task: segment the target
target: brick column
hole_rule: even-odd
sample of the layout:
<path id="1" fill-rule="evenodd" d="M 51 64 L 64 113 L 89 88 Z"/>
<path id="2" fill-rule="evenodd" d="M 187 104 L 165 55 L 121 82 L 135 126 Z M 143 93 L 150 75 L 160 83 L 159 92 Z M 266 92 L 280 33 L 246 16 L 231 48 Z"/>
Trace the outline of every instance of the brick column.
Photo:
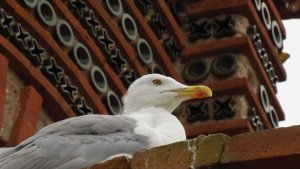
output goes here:
<path id="1" fill-rule="evenodd" d="M 12 131 L 13 134 L 11 135 L 9 140 L 8 143 L 9 146 L 14 146 L 18 144 L 32 135 L 36 132 L 36 128 L 39 117 L 39 116 L 41 109 L 43 100 L 39 93 L 37 91 L 33 86 L 28 86 L 22 91 L 21 100 L 21 111 L 18 116 L 15 124 Z"/>
<path id="2" fill-rule="evenodd" d="M 2 127 L 3 119 L 3 111 L 5 98 L 6 82 L 7 75 L 8 71 L 8 61 L 6 57 L 0 54 L 0 80 L 1 78 L 0 83 L 0 127 Z"/>

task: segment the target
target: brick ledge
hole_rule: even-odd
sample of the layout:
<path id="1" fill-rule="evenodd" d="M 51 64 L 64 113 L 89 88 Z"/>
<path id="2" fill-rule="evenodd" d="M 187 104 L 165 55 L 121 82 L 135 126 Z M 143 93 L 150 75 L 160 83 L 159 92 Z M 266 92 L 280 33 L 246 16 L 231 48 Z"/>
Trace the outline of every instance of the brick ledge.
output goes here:
<path id="1" fill-rule="evenodd" d="M 206 136 L 200 136 L 194 139 L 154 148 L 143 150 L 134 154 L 131 160 L 128 160 L 124 157 L 119 157 L 98 165 L 91 167 L 91 169 L 173 169 L 208 168 L 229 169 L 236 169 L 240 168 L 247 169 L 262 169 L 266 168 L 279 169 L 299 169 L 298 161 L 300 160 L 300 126 L 291 126 L 293 127 L 275 129 L 271 130 L 242 134 L 231 137 L 221 134 L 214 134 Z"/>

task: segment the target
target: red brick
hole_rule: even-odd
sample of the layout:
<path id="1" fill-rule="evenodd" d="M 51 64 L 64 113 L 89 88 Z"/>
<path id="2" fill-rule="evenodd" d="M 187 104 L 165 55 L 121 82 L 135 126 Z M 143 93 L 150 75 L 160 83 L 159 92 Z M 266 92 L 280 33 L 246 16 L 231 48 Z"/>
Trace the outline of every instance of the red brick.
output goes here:
<path id="1" fill-rule="evenodd" d="M 221 39 L 217 41 L 213 41 L 201 44 L 194 45 L 192 46 L 185 47 L 181 54 L 181 58 L 184 62 L 201 57 L 203 57 L 220 53 L 225 52 L 231 52 L 233 51 L 249 53 L 248 45 L 251 41 L 249 43 L 249 39 L 247 36 L 237 37 L 227 38 Z"/>
<path id="2" fill-rule="evenodd" d="M 286 37 L 286 30 L 282 21 L 282 17 L 280 16 L 279 12 L 274 3 L 276 2 L 272 0 L 265 0 L 270 11 L 271 17 L 275 19 L 277 21 L 282 32 L 283 38 L 284 40 Z"/>
<path id="3" fill-rule="evenodd" d="M 134 154 L 130 164 L 130 169 L 190 169 L 193 163 L 194 168 L 204 169 L 208 168 L 231 169 L 264 169 L 268 168 L 277 169 L 299 169 L 300 151 L 300 126 L 293 126 L 295 127 L 282 128 L 266 131 L 242 134 L 231 137 L 231 138 L 225 135 L 219 134 L 204 136 L 199 136 L 198 138 L 186 141 L 179 142 L 149 149 L 142 150 Z M 94 165 L 95 169 L 114 169 L 123 166 L 127 166 L 121 169 L 129 169 L 127 160 L 123 158 L 116 158 L 99 165 Z"/>
<path id="4" fill-rule="evenodd" d="M 256 109 L 262 121 L 267 129 L 269 129 L 273 128 L 262 106 L 257 97 L 250 84 L 247 80 L 246 78 L 231 78 L 233 79 L 224 80 L 220 82 L 211 84 L 205 84 L 207 85 L 211 88 L 214 93 L 214 96 L 219 97 L 217 96 L 232 95 L 245 95 L 250 105 L 254 106 Z"/>
<path id="5" fill-rule="evenodd" d="M 74 35 L 76 35 L 76 38 L 84 43 L 90 50 L 91 54 L 97 58 L 97 60 L 101 65 L 105 63 L 105 58 L 99 48 L 93 41 L 93 39 L 89 35 L 85 29 L 83 28 L 78 19 L 80 18 L 75 18 L 71 12 L 63 1 L 51 1 L 51 4 L 55 7 L 57 15 L 62 19 L 64 19 L 71 25 Z"/>
<path id="6" fill-rule="evenodd" d="M 72 81 L 78 88 L 80 92 L 88 101 L 91 105 L 90 106 L 96 111 L 105 113 L 107 111 L 103 103 L 100 101 L 98 96 L 93 88 L 89 82 L 87 77 L 85 77 L 83 72 L 78 68 L 68 55 L 67 51 L 60 47 L 60 46 L 54 39 L 53 35 L 45 28 L 39 23 L 37 19 L 33 18 L 33 15 L 23 7 L 15 0 L 5 0 L 0 2 L 6 9 L 14 12 L 9 14 L 13 15 L 17 21 L 22 23 L 22 24 L 41 45 L 41 46 L 45 48 L 48 54 L 54 56 L 59 65 L 63 67 L 65 72 L 66 72 Z"/>
<path id="7" fill-rule="evenodd" d="M 75 35 L 77 35 L 77 38 L 85 44 L 87 45 L 87 46 L 90 50 L 93 57 L 97 58 L 97 62 L 101 63 L 102 66 L 106 64 L 107 64 L 105 57 L 91 37 L 92 36 L 89 36 L 87 32 L 81 25 L 78 19 L 76 19 L 67 7 L 63 1 L 52 1 L 54 6 L 57 10 L 56 11 L 61 14 L 62 17 L 63 15 L 70 25 L 71 25 Z M 103 69 L 106 74 L 108 75 L 107 78 L 111 81 L 113 82 L 109 83 L 114 86 L 115 91 L 119 91 L 120 93 L 124 93 L 125 89 L 125 88 L 120 79 L 121 78 L 116 78 L 117 76 L 111 68 L 107 69 Z"/>
<path id="8" fill-rule="evenodd" d="M 208 17 L 214 15 L 218 15 L 230 12 L 236 14 L 240 14 L 247 17 L 249 20 L 250 24 L 256 24 L 257 27 L 261 35 L 263 43 L 266 45 L 266 49 L 270 59 L 272 62 L 280 81 L 285 81 L 287 76 L 284 68 L 277 56 L 278 53 L 268 33 L 255 8 L 253 3 L 249 0 L 235 0 L 217 1 L 200 1 L 199 2 L 186 5 L 187 11 L 189 16 L 195 18 L 204 17 Z M 280 22 L 282 21 L 278 21 L 278 23 Z"/>
<path id="9" fill-rule="evenodd" d="M 287 8 L 286 7 L 285 2 L 283 1 L 274 1 L 273 4 L 274 2 L 276 6 L 281 17 L 284 19 L 300 18 L 300 12 L 299 12 L 300 10 L 299 10 L 295 12 L 292 11 Z M 295 4 L 300 6 L 300 1 L 293 1 L 294 4 L 295 2 Z"/>
<path id="10" fill-rule="evenodd" d="M 159 43 L 159 39 L 157 38 L 155 34 L 150 27 L 145 19 L 142 15 L 139 10 L 135 5 L 133 0 L 128 0 L 126 1 L 122 1 L 123 5 L 127 12 L 131 13 L 132 16 L 135 20 L 140 31 L 138 32 L 142 35 L 141 36 L 147 39 L 151 45 L 154 53 L 154 57 L 157 62 L 162 66 L 167 75 L 171 76 L 178 81 L 181 82 L 183 81 L 181 76 L 179 75 L 175 69 L 175 68 L 168 55 L 161 44 Z"/>
<path id="11" fill-rule="evenodd" d="M 176 20 L 171 12 L 169 7 L 167 3 L 165 1 L 159 0 L 155 0 L 153 1 L 155 8 L 157 8 L 159 12 L 159 13 L 163 15 L 164 22 L 165 22 L 168 28 L 168 29 L 172 31 L 172 35 L 174 35 L 177 41 L 179 46 L 181 49 L 185 47 L 186 45 L 186 40 L 184 35 L 179 25 L 178 25 Z"/>
<path id="12" fill-rule="evenodd" d="M 129 63 L 139 76 L 146 74 L 147 71 L 145 67 L 144 67 L 137 61 L 138 59 L 137 55 L 134 49 L 133 48 L 123 35 L 120 28 L 118 26 L 114 19 L 109 15 L 103 4 L 102 4 L 98 1 L 94 0 L 92 1 L 86 1 L 86 2 L 89 6 L 94 11 L 97 16 L 101 21 L 102 24 L 107 28 L 109 28 L 107 30 L 112 38 L 114 39 L 120 49 L 122 54 L 125 54 L 125 57 L 128 59 Z"/>
<path id="13" fill-rule="evenodd" d="M 187 142 L 180 142 L 176 143 L 164 146 L 157 147 L 140 151 L 134 154 L 131 163 L 131 169 L 161 169 L 165 168 L 180 169 L 186 169 L 190 166 L 191 160 L 192 152 L 188 150 L 188 146 Z"/>
<path id="14" fill-rule="evenodd" d="M 6 85 L 6 81 L 8 70 L 8 61 L 5 56 L 3 56 L 0 52 L 0 80 L 1 78 L 0 85 L 0 126 L 2 126 L 3 120 L 3 113 L 4 103 L 5 95 Z"/>
<path id="15" fill-rule="evenodd" d="M 18 116 L 12 131 L 12 133 L 8 142 L 9 147 L 10 146 L 14 146 L 20 143 L 24 140 L 31 136 L 36 132 L 36 128 L 39 117 L 39 114 L 41 110 L 43 100 L 41 96 L 33 86 L 27 86 L 27 87 L 23 89 L 21 96 L 21 111 Z"/>
<path id="16" fill-rule="evenodd" d="M 300 126 L 293 126 L 293 127 L 274 129 L 274 130 L 243 134 L 232 137 L 227 143 L 221 159 L 221 163 L 225 166 L 224 168 L 236 169 L 240 168 L 251 169 L 253 168 L 260 169 L 270 168 L 275 169 L 299 169 L 300 151 Z"/>
<path id="17" fill-rule="evenodd" d="M 191 140 L 179 142 L 150 149 L 143 150 L 138 152 L 133 155 L 131 162 L 131 169 L 178 169 L 205 168 L 209 168 L 220 162 L 219 161 L 227 141 L 229 138 L 228 136 L 221 134 L 213 134 L 206 136 L 200 136 L 197 138 Z"/>
<path id="18" fill-rule="evenodd" d="M 70 107 L 59 93 L 55 87 L 48 81 L 38 68 L 34 67 L 26 57 L 14 46 L 6 39 L 0 35 L 0 50 L 9 61 L 11 68 L 15 72 L 21 77 L 25 78 L 27 83 L 32 85 L 41 92 L 44 99 L 47 104 L 45 107 L 49 112 L 53 120 L 61 120 L 70 117 L 75 116 L 75 114 Z"/>
<path id="19" fill-rule="evenodd" d="M 102 69 L 106 72 L 107 72 L 107 76 L 109 77 L 108 80 L 111 85 L 112 86 L 110 86 L 112 90 L 120 92 L 117 94 L 122 95 L 124 95 L 126 93 L 126 89 L 124 85 L 122 83 L 119 77 L 115 74 L 110 66 L 107 63 L 103 65 Z"/>
<path id="20" fill-rule="evenodd" d="M 204 44 L 196 45 L 185 48 L 182 53 L 182 60 L 186 61 L 194 59 L 199 58 L 200 55 L 204 57 L 219 54 L 223 52 L 233 52 L 242 53 L 246 54 L 254 69 L 257 73 L 256 74 L 261 83 L 266 87 L 267 91 L 270 96 L 269 98 L 274 107 L 278 111 L 278 115 L 280 120 L 284 120 L 285 116 L 282 108 L 277 98 L 275 89 L 274 89 L 264 68 L 261 62 L 254 46 L 250 39 L 246 35 L 241 37 L 236 37 L 223 39 L 216 41 L 209 42 Z"/>
<path id="21" fill-rule="evenodd" d="M 225 120 L 221 122 L 211 123 L 200 123 L 194 126 L 185 126 L 185 128 L 186 134 L 188 138 L 193 138 L 201 134 L 218 133 L 224 133 L 231 136 L 234 135 L 243 133 L 248 132 L 252 132 L 254 131 L 250 123 L 247 119 L 233 119 L 229 120 Z"/>
<path id="22" fill-rule="evenodd" d="M 252 2 L 249 0 L 238 1 L 234 0 L 230 0 L 222 1 L 215 0 L 210 3 L 200 1 L 186 5 L 187 12 L 190 17 L 196 18 L 200 16 L 201 15 L 206 15 L 206 16 L 215 14 L 215 12 L 221 12 L 225 13 L 228 11 L 233 11 L 237 10 L 246 16 L 247 16 L 247 11 L 245 11 L 237 9 L 238 8 L 244 8 L 244 5 L 251 3 L 254 3 L 254 1 Z M 263 2 L 266 2 L 270 11 L 270 13 L 271 17 L 275 19 L 278 23 L 283 34 L 284 39 L 286 36 L 286 32 L 280 16 L 272 0 L 266 0 Z"/>

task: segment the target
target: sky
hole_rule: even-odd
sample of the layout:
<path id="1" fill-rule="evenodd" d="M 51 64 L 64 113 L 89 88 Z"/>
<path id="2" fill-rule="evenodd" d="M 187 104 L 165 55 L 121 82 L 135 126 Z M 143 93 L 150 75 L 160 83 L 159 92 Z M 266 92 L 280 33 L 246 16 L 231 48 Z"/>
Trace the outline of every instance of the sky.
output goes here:
<path id="1" fill-rule="evenodd" d="M 289 20 L 283 21 L 284 25 L 286 29 L 287 36 L 284 42 L 284 47 L 283 52 L 289 53 L 290 57 L 283 65 L 287 73 L 287 81 L 282 82 L 278 83 L 278 91 L 277 96 L 285 113 L 286 120 L 279 123 L 280 127 L 285 127 L 295 125 L 300 125 L 300 67 L 300 19 L 296 20 L 292 19 L 294 20 Z"/>

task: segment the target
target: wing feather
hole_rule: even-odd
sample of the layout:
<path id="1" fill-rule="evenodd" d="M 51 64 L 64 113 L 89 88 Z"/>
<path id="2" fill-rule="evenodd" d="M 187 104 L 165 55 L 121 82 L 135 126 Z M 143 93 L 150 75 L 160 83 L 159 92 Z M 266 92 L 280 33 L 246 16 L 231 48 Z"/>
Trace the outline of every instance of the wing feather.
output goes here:
<path id="1" fill-rule="evenodd" d="M 14 149 L 11 154 L 1 159 L 0 160 L 0 168 L 7 169 L 35 169 L 44 168 L 79 169 L 100 162 L 113 155 L 121 153 L 125 153 L 130 154 L 149 146 L 149 140 L 147 137 L 134 133 L 134 130 L 137 124 L 136 120 L 128 117 L 121 116 L 88 115 L 87 116 L 75 117 L 49 125 L 41 130 L 35 135 L 26 140 L 16 147 Z"/>

